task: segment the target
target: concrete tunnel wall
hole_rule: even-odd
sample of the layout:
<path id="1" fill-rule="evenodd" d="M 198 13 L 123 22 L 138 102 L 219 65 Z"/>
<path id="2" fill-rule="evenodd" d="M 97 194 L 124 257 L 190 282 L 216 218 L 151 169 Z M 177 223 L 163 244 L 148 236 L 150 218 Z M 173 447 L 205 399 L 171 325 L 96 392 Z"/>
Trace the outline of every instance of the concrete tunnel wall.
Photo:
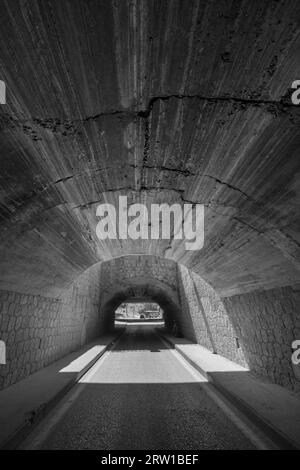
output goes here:
<path id="1" fill-rule="evenodd" d="M 140 267 L 144 277 L 139 288 L 148 288 L 148 295 L 170 296 L 176 291 L 175 305 L 180 306 L 179 327 L 185 336 L 240 363 L 248 363 L 253 372 L 295 390 L 299 388 L 291 362 L 291 342 L 300 337 L 299 298 L 300 269 L 299 212 L 299 185 L 300 107 L 291 104 L 291 83 L 300 76 L 299 49 L 299 0 L 276 2 L 259 0 L 249 7 L 243 0 L 231 2 L 187 0 L 155 2 L 140 0 L 133 9 L 130 1 L 84 2 L 78 0 L 53 2 L 6 2 L 2 5 L 0 38 L 2 45 L 1 70 L 7 91 L 7 104 L 1 105 L 0 124 L 1 185 L 0 200 L 0 339 L 7 342 L 7 365 L 0 367 L 0 387 L 8 386 L 93 338 L 107 327 L 104 301 L 106 281 L 99 264 L 112 274 L 123 261 L 115 261 L 120 256 L 142 254 L 166 258 L 166 268 L 160 261 L 158 270 L 174 281 L 175 291 L 163 280 L 147 274 L 153 268 Z M 205 208 L 205 242 L 202 250 L 190 252 L 173 235 L 167 240 L 99 240 L 96 234 L 96 205 L 106 202 L 118 206 L 119 195 L 128 196 L 129 204 L 178 203 L 204 204 Z M 138 282 L 138 273 L 125 287 L 125 292 Z"/>
<path id="2" fill-rule="evenodd" d="M 296 303 L 299 298 L 299 291 L 286 288 L 228 297 L 221 299 L 217 293 L 195 273 L 171 260 L 149 255 L 129 255 L 98 264 L 90 268 L 78 278 L 60 298 L 51 298 L 5 291 L 0 291 L 0 336 L 7 343 L 7 364 L 0 367 L 0 387 L 4 388 L 22 379 L 111 329 L 113 325 L 114 311 L 121 302 L 134 297 L 154 300 L 164 309 L 167 329 L 171 330 L 176 322 L 179 334 L 242 365 L 249 366 L 252 372 L 294 390 L 299 390 L 299 383 L 296 379 L 290 361 L 290 344 L 297 331 Z"/>

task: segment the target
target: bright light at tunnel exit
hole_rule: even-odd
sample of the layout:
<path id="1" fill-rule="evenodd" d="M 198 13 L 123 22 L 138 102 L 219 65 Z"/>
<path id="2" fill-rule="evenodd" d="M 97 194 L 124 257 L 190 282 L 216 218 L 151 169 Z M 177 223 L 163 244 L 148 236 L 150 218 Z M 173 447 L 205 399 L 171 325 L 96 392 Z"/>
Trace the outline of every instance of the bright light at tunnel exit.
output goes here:
<path id="1" fill-rule="evenodd" d="M 163 311 L 157 303 L 153 302 L 124 302 L 116 309 L 115 314 L 115 320 L 152 320 L 163 321 Z"/>

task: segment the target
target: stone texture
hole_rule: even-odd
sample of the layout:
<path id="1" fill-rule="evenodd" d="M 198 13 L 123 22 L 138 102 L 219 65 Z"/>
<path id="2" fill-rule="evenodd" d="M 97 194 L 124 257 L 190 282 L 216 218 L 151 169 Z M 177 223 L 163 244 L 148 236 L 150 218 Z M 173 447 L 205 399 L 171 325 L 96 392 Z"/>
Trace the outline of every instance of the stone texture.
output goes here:
<path id="1" fill-rule="evenodd" d="M 178 334 L 190 339 L 215 352 L 244 366 L 249 366 L 252 372 L 293 390 L 299 390 L 299 382 L 296 378 L 291 363 L 291 342 L 300 337 L 299 310 L 299 290 L 290 288 L 275 289 L 222 298 L 204 281 L 196 274 L 171 260 L 152 256 L 132 255 L 97 264 L 90 268 L 73 283 L 62 297 L 55 299 L 13 292 L 0 291 L 0 338 L 7 343 L 7 366 L 0 366 L 0 386 L 6 387 L 86 343 L 100 334 L 108 332 L 113 327 L 114 311 L 123 300 L 154 300 L 163 308 L 168 330 L 173 331 L 176 323 Z"/>
<path id="2" fill-rule="evenodd" d="M 6 365 L 0 365 L 0 389 L 13 384 L 63 356 L 77 349 L 100 334 L 102 325 L 99 313 L 99 299 L 100 293 L 99 270 L 92 269 L 85 273 L 69 288 L 61 299 L 53 299 L 44 297 L 5 291 L 0 291 L 0 338 L 6 343 Z"/>
<path id="3" fill-rule="evenodd" d="M 101 268 L 101 281 L 102 291 L 100 309 L 102 317 L 106 319 L 108 325 L 112 326 L 113 316 L 114 311 L 121 302 L 125 300 L 137 300 L 150 299 L 158 303 L 164 311 L 165 320 L 169 328 L 172 329 L 174 322 L 178 322 L 181 315 L 181 308 L 178 293 L 177 265 L 174 261 L 152 256 L 133 256 L 122 257 L 102 263 Z"/>
<path id="4" fill-rule="evenodd" d="M 298 169 L 300 107 L 290 105 L 291 83 L 300 76 L 299 53 L 299 0 L 273 2 L 266 0 L 223 2 L 218 1 L 176 0 L 132 2 L 128 0 L 93 2 L 52 0 L 46 3 L 13 1 L 1 5 L 0 43 L 5 45 L 1 55 L 1 77 L 7 85 L 7 104 L 0 107 L 0 134 L 1 174 L 0 289 L 53 297 L 60 296 L 77 277 L 95 263 L 128 254 L 153 254 L 173 259 L 196 272 L 222 296 L 278 287 L 300 281 L 297 217 L 299 207 L 297 175 Z M 110 240 L 101 243 L 96 236 L 96 206 L 102 202 L 117 203 L 119 194 L 127 195 L 130 202 L 143 202 L 149 206 L 152 202 L 200 202 L 206 206 L 206 232 L 204 248 L 199 252 L 187 252 L 180 240 Z"/>
<path id="5" fill-rule="evenodd" d="M 221 299 L 208 284 L 197 275 L 191 272 L 185 267 L 177 264 L 170 260 L 151 256 L 127 256 L 103 263 L 101 277 L 102 292 L 100 309 L 102 317 L 107 315 L 112 319 L 113 310 L 123 301 L 129 299 L 154 300 L 163 308 L 167 324 L 170 331 L 174 331 L 174 322 L 177 326 L 177 333 L 202 345 L 212 350 L 214 349 L 220 354 L 243 365 L 247 365 L 241 347 L 237 347 L 236 339 L 237 335 L 229 319 Z M 195 290 L 197 289 L 198 297 Z"/>
<path id="6" fill-rule="evenodd" d="M 180 318 L 181 329 L 184 336 L 196 342 L 210 350 L 219 354 L 244 366 L 248 366 L 243 352 L 242 343 L 238 337 L 239 345 L 236 339 L 238 335 L 234 328 L 221 299 L 209 285 L 194 273 L 189 271 L 186 267 L 178 265 L 179 279 L 179 289 L 181 301 L 182 315 Z"/>
<path id="7" fill-rule="evenodd" d="M 298 0 L 210 1 L 187 0 L 137 1 L 128 0 L 96 2 L 50 0 L 46 2 L 5 1 L 1 7 L 1 79 L 6 82 L 7 104 L 0 106 L 0 265 L 1 315 L 0 332 L 9 342 L 9 363 L 5 374 L 1 366 L 1 386 L 15 381 L 111 326 L 111 312 L 120 299 L 141 295 L 157 298 L 164 306 L 169 328 L 175 321 L 186 335 L 238 362 L 247 361 L 256 372 L 286 386 L 294 387 L 288 352 L 292 336 L 300 336 L 293 287 L 300 282 L 299 215 L 299 185 L 300 107 L 290 105 L 291 83 L 300 76 L 299 49 L 300 42 L 299 25 L 300 4 Z M 187 252 L 182 241 L 171 236 L 169 240 L 98 240 L 96 233 L 96 207 L 103 202 L 117 204 L 120 194 L 128 196 L 129 203 L 142 202 L 149 208 L 151 203 L 200 203 L 205 205 L 205 241 L 202 251 Z M 139 255 L 139 260 L 123 261 L 118 257 Z M 160 261 L 146 263 L 149 255 L 158 256 Z M 275 346 L 279 356 L 272 355 Z"/>
<path id="8" fill-rule="evenodd" d="M 300 383 L 296 376 L 292 366 L 291 356 L 293 351 L 291 346 L 293 341 L 300 338 L 300 318 L 299 314 L 300 294 L 299 287 L 285 287 L 285 288 L 254 292 L 222 299 L 230 319 L 236 330 L 241 342 L 246 359 L 252 372 L 267 378 L 280 385 L 300 392 Z"/>

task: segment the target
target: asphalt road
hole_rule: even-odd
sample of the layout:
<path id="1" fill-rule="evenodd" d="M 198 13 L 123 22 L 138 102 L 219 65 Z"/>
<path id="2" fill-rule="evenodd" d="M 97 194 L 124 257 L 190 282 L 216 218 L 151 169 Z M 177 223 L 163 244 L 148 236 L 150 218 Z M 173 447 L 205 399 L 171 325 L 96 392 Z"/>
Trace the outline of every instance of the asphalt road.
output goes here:
<path id="1" fill-rule="evenodd" d="M 26 441 L 23 448 L 32 449 L 84 449 L 129 450 L 142 449 L 149 450 L 166 449 L 170 450 L 205 449 L 253 449 L 254 445 L 206 392 L 208 385 L 199 374 L 194 374 L 177 353 L 167 347 L 150 326 L 129 326 L 113 350 L 104 355 L 39 426 Z"/>

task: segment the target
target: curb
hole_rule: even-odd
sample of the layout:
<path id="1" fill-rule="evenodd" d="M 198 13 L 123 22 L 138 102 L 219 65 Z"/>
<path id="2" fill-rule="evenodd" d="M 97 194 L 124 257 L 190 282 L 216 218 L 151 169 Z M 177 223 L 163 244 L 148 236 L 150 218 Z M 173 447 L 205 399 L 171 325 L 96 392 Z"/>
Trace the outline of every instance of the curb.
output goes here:
<path id="1" fill-rule="evenodd" d="M 187 361 L 190 365 L 204 376 L 224 397 L 258 427 L 262 429 L 265 434 L 272 439 L 275 444 L 279 446 L 281 450 L 299 450 L 300 446 L 293 442 L 288 438 L 277 428 L 267 421 L 252 407 L 246 402 L 229 391 L 217 382 L 212 374 L 205 371 L 186 354 L 177 347 L 176 343 L 173 343 L 162 331 L 157 331 L 158 335 L 160 336 Z"/>
<path id="2" fill-rule="evenodd" d="M 24 422 L 0 444 L 0 450 L 15 450 L 16 448 L 36 426 L 56 405 L 71 389 L 81 378 L 99 359 L 109 348 L 111 348 L 124 332 L 126 329 L 122 329 L 108 344 L 104 346 L 103 350 L 96 355 L 88 364 L 71 379 L 69 383 L 65 386 L 47 402 L 32 410 L 28 418 L 24 418 Z"/>

